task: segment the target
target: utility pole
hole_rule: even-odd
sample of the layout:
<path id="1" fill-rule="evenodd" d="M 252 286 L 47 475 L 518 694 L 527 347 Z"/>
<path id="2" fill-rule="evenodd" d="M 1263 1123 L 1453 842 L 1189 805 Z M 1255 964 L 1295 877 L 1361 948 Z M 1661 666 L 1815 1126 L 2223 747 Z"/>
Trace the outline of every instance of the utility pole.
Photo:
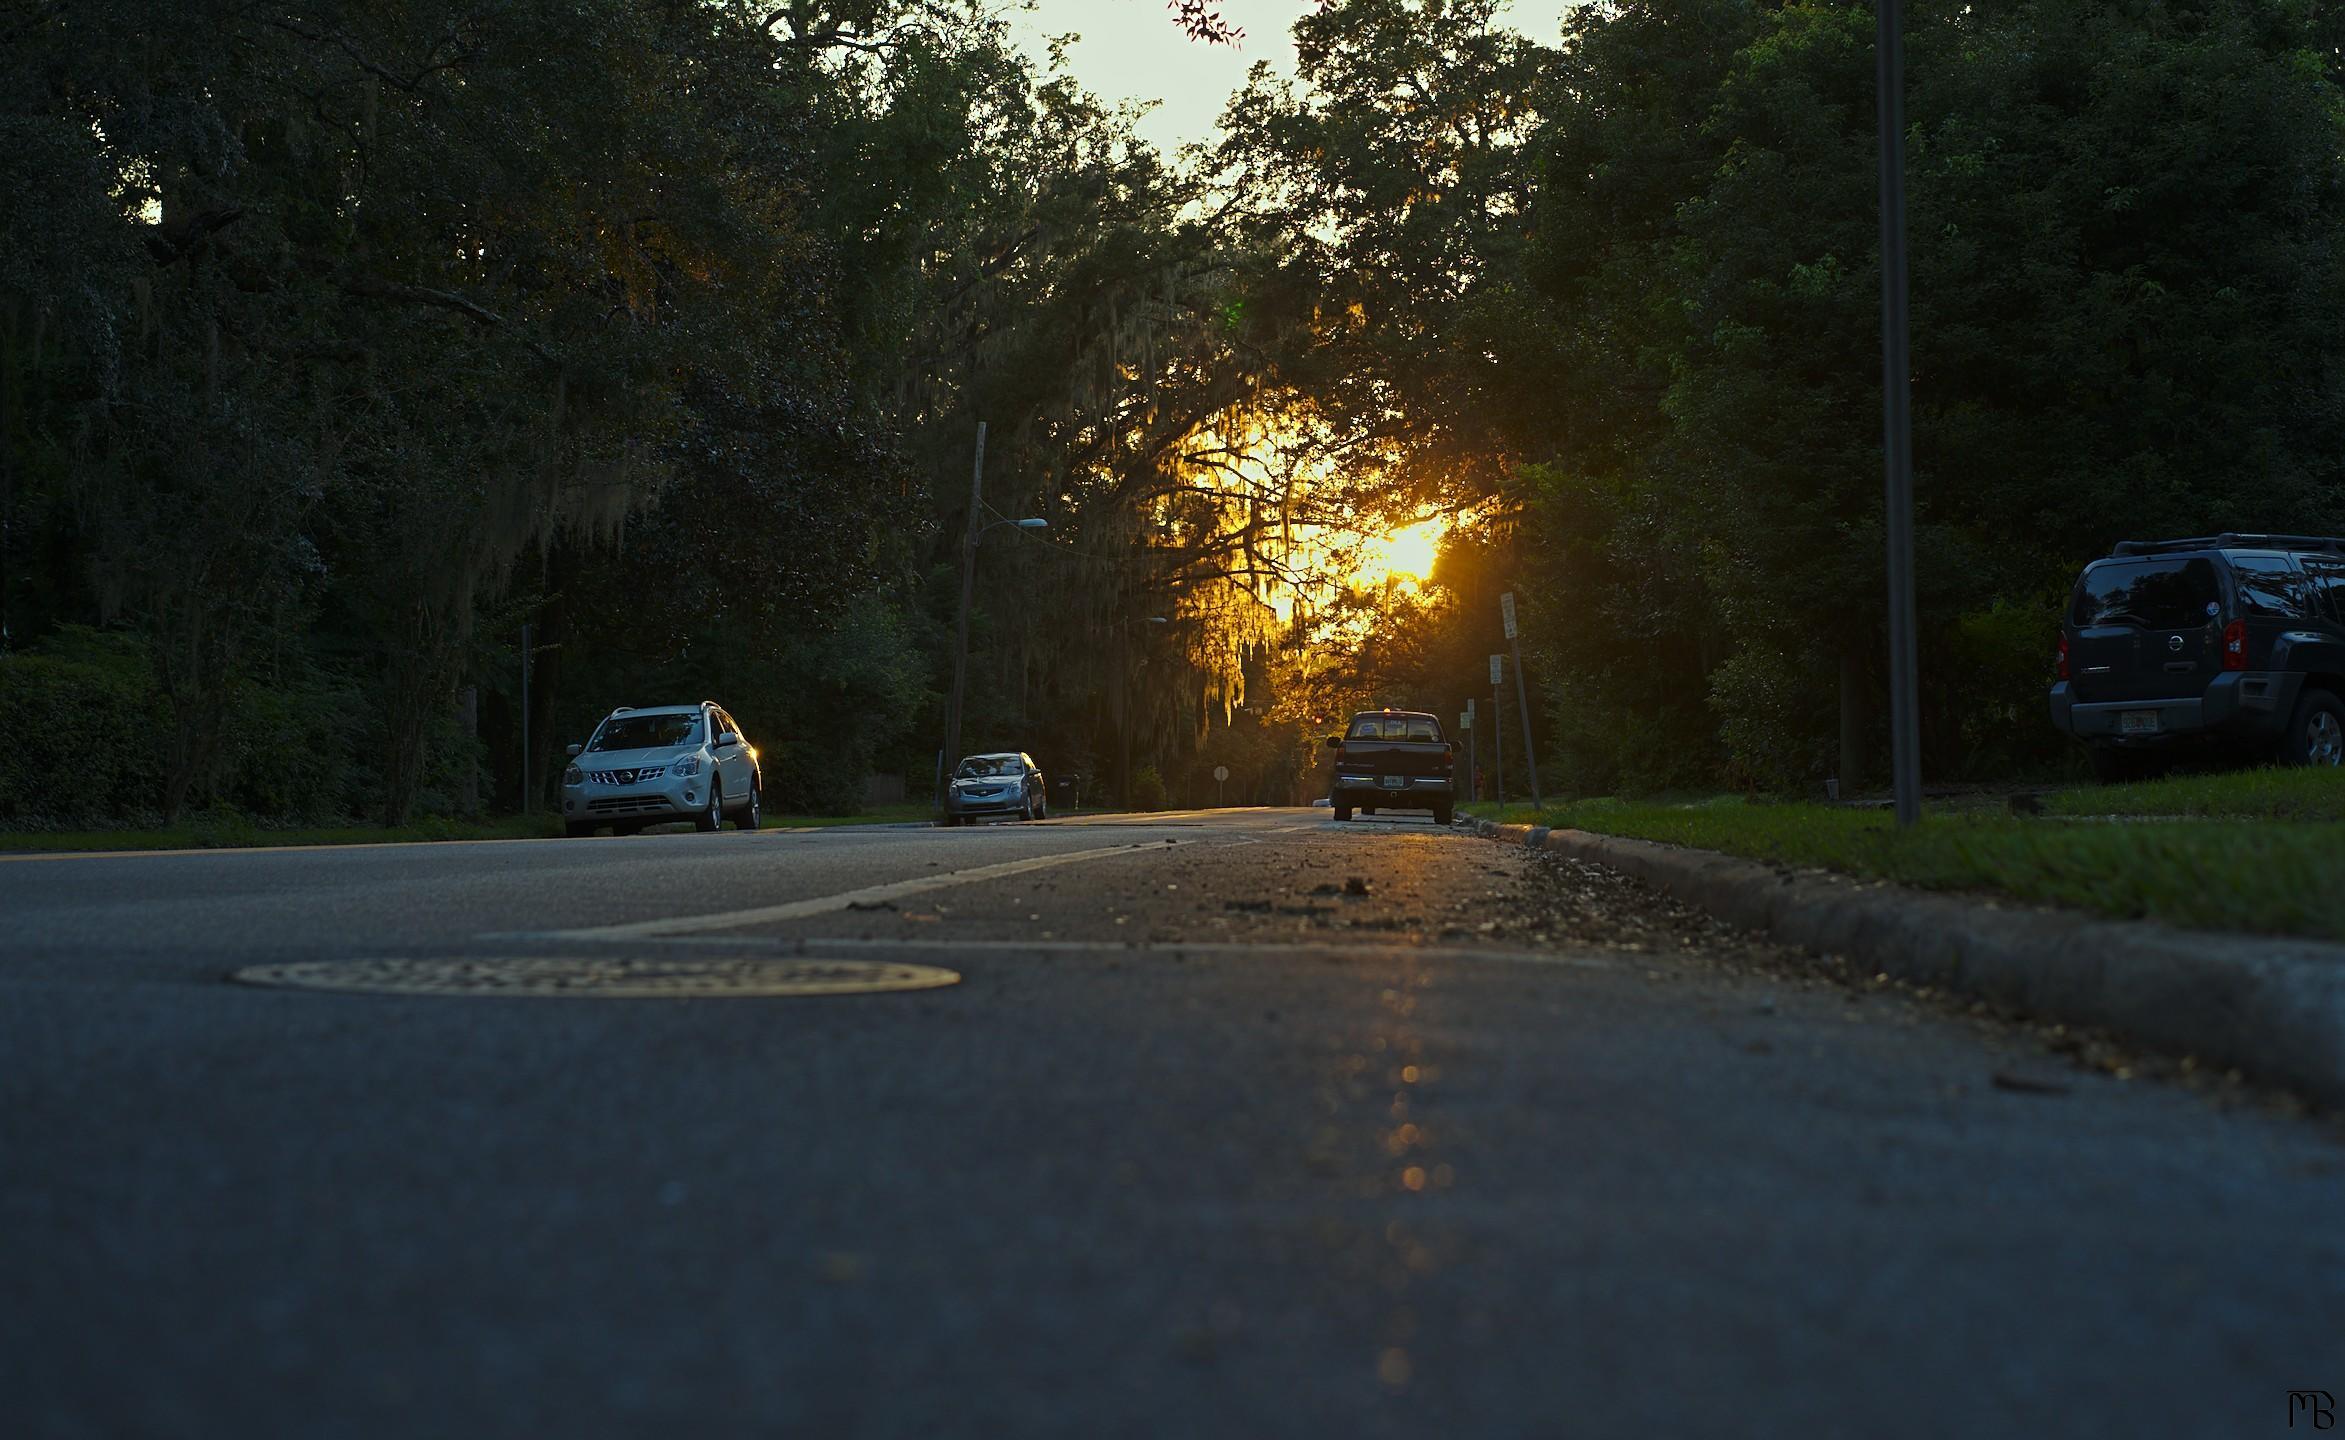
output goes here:
<path id="1" fill-rule="evenodd" d="M 1512 591 L 1501 595 L 1501 609 L 1504 634 L 1509 642 L 1513 662 L 1522 728 L 1522 739 L 1535 806 L 1544 807 L 1536 763 L 1532 724 L 1527 699 L 1527 687 L 1520 656 L 1516 608 Z"/>
<path id="2" fill-rule="evenodd" d="M 949 702 L 945 766 L 953 765 L 960 753 L 968 655 L 968 635 L 973 598 L 974 568 L 982 521 L 982 483 L 987 424 L 981 420 L 978 425 L 967 518 L 963 546 L 963 560 L 952 691 Z M 944 800 L 941 791 L 935 800 L 941 806 Z"/>
<path id="3" fill-rule="evenodd" d="M 1880 240 L 1883 307 L 1883 364 L 1892 767 L 1897 824 L 1906 828 L 1921 818 L 1914 566 L 1914 518 L 1909 337 L 1909 295 L 1904 179 L 1903 33 L 1901 0 L 1877 0 L 1877 77 L 1880 153 Z"/>

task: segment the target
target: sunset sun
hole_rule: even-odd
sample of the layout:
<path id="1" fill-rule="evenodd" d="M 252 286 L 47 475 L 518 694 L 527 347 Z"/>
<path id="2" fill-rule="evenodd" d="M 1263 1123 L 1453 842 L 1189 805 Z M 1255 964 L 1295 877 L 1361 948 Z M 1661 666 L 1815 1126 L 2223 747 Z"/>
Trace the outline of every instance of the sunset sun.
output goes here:
<path id="1" fill-rule="evenodd" d="M 1354 581 L 1364 587 L 1378 587 L 1396 580 L 1413 589 L 1430 577 L 1448 522 L 1434 518 L 1411 524 L 1368 542 L 1363 548 Z"/>

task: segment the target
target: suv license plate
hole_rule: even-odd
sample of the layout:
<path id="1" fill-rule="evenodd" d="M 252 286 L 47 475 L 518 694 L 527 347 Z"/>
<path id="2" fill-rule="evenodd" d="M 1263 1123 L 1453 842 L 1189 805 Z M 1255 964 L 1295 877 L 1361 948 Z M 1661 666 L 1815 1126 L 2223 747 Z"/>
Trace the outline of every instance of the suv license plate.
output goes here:
<path id="1" fill-rule="evenodd" d="M 1389 775 L 1381 776 L 1382 787 L 1387 790 L 1399 790 L 1407 787 L 1408 782 L 1406 777 Z"/>
<path id="2" fill-rule="evenodd" d="M 2154 709 L 2120 712 L 2120 733 L 2127 735 L 2155 734 L 2161 730 L 2161 714 Z"/>

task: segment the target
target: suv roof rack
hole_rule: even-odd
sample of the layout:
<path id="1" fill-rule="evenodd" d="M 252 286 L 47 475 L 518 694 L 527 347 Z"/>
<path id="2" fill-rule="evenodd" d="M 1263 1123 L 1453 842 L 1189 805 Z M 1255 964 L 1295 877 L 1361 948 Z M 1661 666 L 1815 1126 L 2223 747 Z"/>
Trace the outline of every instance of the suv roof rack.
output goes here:
<path id="1" fill-rule="evenodd" d="M 2157 541 L 2130 540 L 2118 542 L 2110 552 L 2112 556 L 2149 555 L 2208 549 L 2245 548 L 2291 550 L 2345 551 L 2345 539 L 2318 536 L 2233 532 L 2225 532 L 2219 535 Z"/>

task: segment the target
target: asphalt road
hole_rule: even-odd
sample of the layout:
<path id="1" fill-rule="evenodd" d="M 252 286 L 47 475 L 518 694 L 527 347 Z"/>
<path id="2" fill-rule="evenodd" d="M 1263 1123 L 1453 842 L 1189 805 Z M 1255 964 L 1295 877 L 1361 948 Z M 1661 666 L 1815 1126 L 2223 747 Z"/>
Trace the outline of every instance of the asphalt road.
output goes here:
<path id="1" fill-rule="evenodd" d="M 1335 825 L 1320 811 L 1250 811 L 963 830 L 889 829 L 0 861 L 0 1436 L 2224 1436 L 2287 1433 L 2289 1390 L 2345 1391 L 2345 1150 L 2330 1123 L 2068 1065 L 2026 1032 L 1827 982 L 1606 872 L 1408 822 Z M 337 993 L 230 983 L 247 966 L 332 961 L 334 976 L 411 974 L 375 962 L 431 962 L 473 987 L 555 960 L 605 980 L 702 965 L 730 984 L 780 965 L 924 965 L 961 975 L 945 989 L 789 998 Z"/>

